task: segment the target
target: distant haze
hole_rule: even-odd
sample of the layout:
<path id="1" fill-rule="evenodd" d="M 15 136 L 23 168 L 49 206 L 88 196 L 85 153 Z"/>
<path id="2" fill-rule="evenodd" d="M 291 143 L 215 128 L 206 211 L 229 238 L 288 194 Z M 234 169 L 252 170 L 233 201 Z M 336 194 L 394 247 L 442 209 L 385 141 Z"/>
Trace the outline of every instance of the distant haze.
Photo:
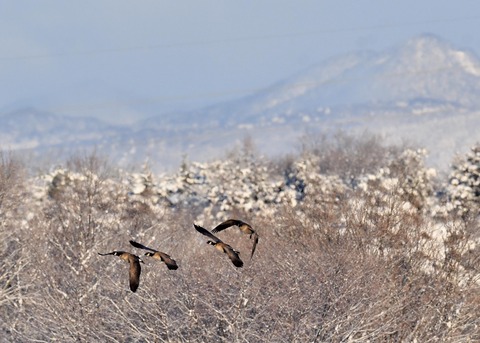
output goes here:
<path id="1" fill-rule="evenodd" d="M 125 125 L 113 124 L 93 118 L 65 116 L 38 108 L 28 107 L 10 111 L 0 117 L 0 146 L 33 155 L 41 159 L 51 156 L 58 159 L 80 150 L 95 148 L 122 166 L 137 166 L 147 163 L 156 170 L 174 169 L 185 156 L 190 160 L 203 161 L 221 157 L 228 150 L 240 145 L 245 138 L 251 139 L 260 153 L 272 156 L 294 152 L 299 145 L 300 137 L 306 134 L 330 133 L 341 130 L 353 133 L 369 132 L 381 135 L 387 143 L 400 143 L 404 141 L 429 150 L 428 164 L 445 171 L 456 153 L 464 153 L 479 139 L 478 132 L 480 125 L 480 61 L 476 55 L 434 35 L 421 35 L 379 52 L 354 51 L 327 60 L 250 95 L 241 98 L 191 110 L 165 113 Z"/>
<path id="2" fill-rule="evenodd" d="M 456 46 L 480 53 L 479 21 L 480 2 L 414 1 L 391 2 L 364 0 L 352 1 L 320 1 L 310 0 L 299 2 L 277 0 L 230 2 L 211 0 L 190 3 L 160 0 L 136 2 L 109 0 L 97 2 L 37 0 L 26 5 L 17 1 L 5 1 L 0 6 L 0 30 L 4 33 L 0 38 L 0 115 L 23 108 L 33 108 L 68 116 L 93 117 L 114 124 L 128 123 L 166 113 L 188 111 L 257 93 L 273 84 L 310 68 L 327 59 L 355 51 L 382 51 L 421 34 L 429 33 L 442 37 Z"/>

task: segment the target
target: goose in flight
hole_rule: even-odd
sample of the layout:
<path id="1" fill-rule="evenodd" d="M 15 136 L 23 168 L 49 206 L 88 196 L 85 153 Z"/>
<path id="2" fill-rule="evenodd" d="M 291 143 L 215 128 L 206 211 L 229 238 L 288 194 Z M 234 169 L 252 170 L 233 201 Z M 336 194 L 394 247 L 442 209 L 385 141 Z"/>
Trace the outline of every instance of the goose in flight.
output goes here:
<path id="1" fill-rule="evenodd" d="M 253 239 L 253 244 L 250 258 L 252 258 L 258 243 L 259 237 L 255 230 L 252 227 L 252 226 L 247 223 L 240 220 L 234 219 L 230 219 L 223 222 L 218 225 L 210 232 L 215 233 L 216 233 L 224 230 L 232 226 L 237 226 L 243 234 L 244 233 L 250 235 L 250 239 L 254 238 Z"/>
<path id="2" fill-rule="evenodd" d="M 144 263 L 139 257 L 130 253 L 122 251 L 115 251 L 108 253 L 97 253 L 102 256 L 111 255 L 117 256 L 126 261 L 130 263 L 129 273 L 130 290 L 135 293 L 139 285 L 140 280 L 141 268 L 140 262 Z"/>
<path id="3" fill-rule="evenodd" d="M 179 267 L 178 266 L 175 260 L 173 259 L 167 254 L 151 248 L 147 247 L 142 244 L 139 243 L 132 240 L 129 240 L 130 244 L 135 247 L 141 249 L 148 250 L 150 251 L 145 253 L 145 256 L 149 256 L 154 258 L 155 259 L 163 261 L 170 270 L 175 270 Z"/>
<path id="4" fill-rule="evenodd" d="M 213 245 L 216 249 L 224 253 L 226 253 L 229 258 L 235 266 L 239 268 L 243 266 L 243 262 L 239 256 L 239 252 L 235 250 L 229 245 L 223 242 L 218 238 L 210 232 L 204 228 L 198 225 L 194 224 L 194 226 L 197 231 L 211 239 L 207 241 L 207 244 Z"/>

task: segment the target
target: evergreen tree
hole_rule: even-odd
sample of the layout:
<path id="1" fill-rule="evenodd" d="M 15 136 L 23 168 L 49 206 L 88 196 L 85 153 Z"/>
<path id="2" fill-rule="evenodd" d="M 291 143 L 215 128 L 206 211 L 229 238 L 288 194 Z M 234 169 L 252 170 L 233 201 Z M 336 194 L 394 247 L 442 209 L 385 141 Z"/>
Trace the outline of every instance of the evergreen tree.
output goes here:
<path id="1" fill-rule="evenodd" d="M 466 154 L 465 158 L 461 159 L 452 166 L 453 171 L 450 175 L 449 180 L 448 192 L 450 201 L 450 209 L 455 210 L 460 214 L 471 213 L 478 214 L 480 209 L 480 145 L 476 145 Z"/>

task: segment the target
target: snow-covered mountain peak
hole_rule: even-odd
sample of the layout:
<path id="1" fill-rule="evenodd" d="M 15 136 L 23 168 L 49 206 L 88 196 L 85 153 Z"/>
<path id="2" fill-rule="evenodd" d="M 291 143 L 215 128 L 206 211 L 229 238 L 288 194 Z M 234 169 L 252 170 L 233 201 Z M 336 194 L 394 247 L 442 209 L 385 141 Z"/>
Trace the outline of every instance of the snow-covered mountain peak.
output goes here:
<path id="1" fill-rule="evenodd" d="M 480 62 L 476 59 L 474 55 L 468 52 L 464 51 L 456 50 L 458 51 L 452 51 L 451 53 L 453 57 L 457 62 L 458 64 L 462 66 L 465 71 L 466 72 L 471 74 L 477 77 L 480 77 Z"/>
<path id="2" fill-rule="evenodd" d="M 417 36 L 410 39 L 400 46 L 399 49 L 405 52 L 410 55 L 415 54 L 419 56 L 426 56 L 430 54 L 442 55 L 446 51 L 453 49 L 451 45 L 446 41 L 434 35 L 428 34 Z"/>
<path id="3" fill-rule="evenodd" d="M 422 72 L 422 71 L 446 70 L 450 69 L 456 72 L 464 72 L 476 76 L 480 76 L 480 63 L 477 57 L 473 53 L 456 48 L 449 43 L 433 35 L 422 35 L 409 40 L 404 44 L 393 51 L 388 53 L 391 57 L 391 60 L 397 65 L 394 69 L 413 72 L 417 71 Z"/>
<path id="4" fill-rule="evenodd" d="M 247 136 L 253 137 L 264 153 L 275 154 L 291 150 L 305 129 L 309 131 L 334 129 L 359 130 L 366 129 L 393 137 L 412 139 L 426 147 L 437 162 L 451 157 L 453 151 L 459 151 L 478 137 L 477 129 L 480 118 L 480 62 L 475 54 L 458 48 L 432 35 L 423 35 L 409 40 L 403 44 L 381 52 L 363 51 L 334 57 L 247 97 L 187 112 L 165 113 L 140 122 L 131 127 L 110 125 L 92 118 L 76 118 L 30 109 L 12 111 L 0 116 L 0 145 L 14 149 L 34 148 L 38 151 L 50 149 L 58 155 L 86 146 L 94 146 L 116 160 L 125 163 L 152 161 L 163 168 L 179 162 L 184 154 L 202 160 L 217 155 Z"/>
<path id="5" fill-rule="evenodd" d="M 416 99 L 439 100 L 470 107 L 480 104 L 478 97 L 480 90 L 480 62 L 474 54 L 457 48 L 433 35 L 423 35 L 411 39 L 401 45 L 382 52 L 360 52 L 337 57 L 324 62 L 266 90 L 262 97 L 257 97 L 255 104 L 251 108 L 258 112 L 266 111 L 286 112 L 290 110 L 305 110 L 328 106 L 344 106 L 389 103 Z"/>
<path id="6" fill-rule="evenodd" d="M 267 95 L 268 100 L 261 104 L 257 104 L 256 111 L 270 109 L 294 99 L 302 96 L 314 90 L 337 80 L 342 77 L 343 74 L 361 64 L 369 54 L 365 53 L 359 53 L 355 54 L 350 54 L 326 61 L 325 63 L 310 69 L 294 78 L 278 84 L 272 87 L 273 92 Z"/>

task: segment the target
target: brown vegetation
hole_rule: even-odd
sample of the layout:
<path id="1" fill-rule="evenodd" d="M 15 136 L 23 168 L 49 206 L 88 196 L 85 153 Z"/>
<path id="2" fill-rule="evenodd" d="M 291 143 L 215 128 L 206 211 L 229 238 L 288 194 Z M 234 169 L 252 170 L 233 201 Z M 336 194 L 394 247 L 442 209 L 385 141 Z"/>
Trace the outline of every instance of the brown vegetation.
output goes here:
<path id="1" fill-rule="evenodd" d="M 478 218 L 459 218 L 454 215 L 440 219 L 431 218 L 424 209 L 426 203 L 423 198 L 410 201 L 412 194 L 398 189 L 386 189 L 372 181 L 367 192 L 350 186 L 340 190 L 310 193 L 295 206 L 277 204 L 273 213 L 249 212 L 234 208 L 228 214 L 243 217 L 261 236 L 253 259 L 245 258 L 243 268 L 236 268 L 219 251 L 205 248 L 205 239 L 194 230 L 192 225 L 199 218 L 185 206 L 167 207 L 153 201 L 145 193 L 143 202 L 129 197 L 126 184 L 101 157 L 94 155 L 73 158 L 66 166 L 81 177 L 52 179 L 49 191 L 38 200 L 33 197 L 22 167 L 11 155 L 1 154 L 0 159 L 0 342 L 89 342 L 98 341 L 121 342 L 480 342 L 479 247 L 471 244 L 478 236 Z M 334 173 L 339 170 L 346 170 L 341 179 L 358 180 L 368 166 L 354 164 L 364 161 L 380 166 L 388 164 L 387 156 L 369 156 L 368 151 L 378 155 L 392 152 L 374 141 L 362 140 L 362 144 L 347 143 L 349 149 L 357 146 L 355 156 L 348 157 L 348 149 L 335 157 L 334 150 L 320 154 L 322 163 L 318 168 Z M 117 258 L 100 258 L 96 252 L 120 250 L 144 254 L 129 245 L 130 238 L 170 253 L 178 263 L 178 270 L 169 270 L 154 260 L 145 259 L 139 289 L 133 294 L 128 287 L 128 265 Z M 222 240 L 231 243 L 245 256 L 249 257 L 252 241 L 236 229 L 217 233 Z M 399 180 L 409 180 L 410 169 L 391 164 Z M 198 224 L 213 227 L 220 222 L 213 216 Z M 434 236 L 437 225 L 446 229 L 443 237 Z M 312 189 L 320 190 L 322 185 L 312 185 Z M 408 200 L 415 206 L 404 206 Z"/>

